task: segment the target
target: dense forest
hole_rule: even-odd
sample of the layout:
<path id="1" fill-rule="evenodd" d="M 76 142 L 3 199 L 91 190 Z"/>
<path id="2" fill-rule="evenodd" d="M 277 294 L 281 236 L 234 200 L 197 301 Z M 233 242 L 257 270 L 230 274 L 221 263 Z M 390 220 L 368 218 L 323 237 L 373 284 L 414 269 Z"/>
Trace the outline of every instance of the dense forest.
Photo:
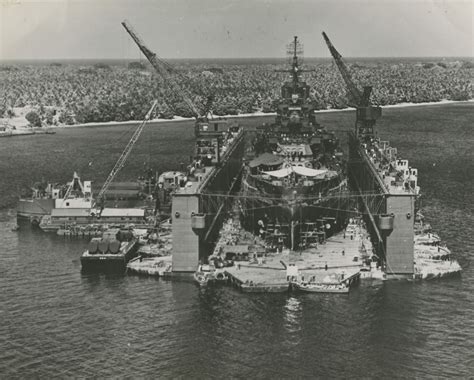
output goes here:
<path id="1" fill-rule="evenodd" d="M 0 115 L 6 118 L 14 116 L 14 107 L 32 106 L 34 110 L 27 117 L 31 125 L 69 124 L 96 122 L 138 120 L 142 119 L 155 98 L 159 100 L 158 111 L 161 117 L 183 116 L 192 117 L 192 113 L 183 98 L 148 67 L 140 62 L 132 62 L 127 65 L 110 65 L 103 63 L 81 67 L 58 63 L 39 65 L 0 65 Z M 287 79 L 288 74 L 274 71 L 285 67 L 281 64 L 217 64 L 188 63 L 176 65 L 174 78 L 180 89 L 188 95 L 200 111 L 209 106 L 214 115 L 223 115 L 249 113 L 257 111 L 270 112 L 274 111 L 274 100 L 278 99 L 281 82 Z M 465 100 L 473 98 L 474 65 L 467 61 L 415 62 L 403 63 L 362 61 L 349 65 L 355 81 L 361 86 L 370 84 L 374 87 L 372 98 L 375 103 L 382 105 L 395 104 L 403 102 L 433 102 L 443 100 Z M 305 66 L 312 71 L 302 76 L 312 88 L 311 97 L 319 109 L 348 107 L 347 91 L 335 65 L 330 63 L 320 63 Z"/>

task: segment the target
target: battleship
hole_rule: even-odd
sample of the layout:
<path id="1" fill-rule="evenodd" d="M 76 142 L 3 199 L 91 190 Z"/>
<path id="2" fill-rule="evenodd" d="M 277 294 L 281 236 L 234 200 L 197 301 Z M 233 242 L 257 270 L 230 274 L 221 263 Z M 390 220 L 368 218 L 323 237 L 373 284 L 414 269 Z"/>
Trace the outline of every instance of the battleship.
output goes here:
<path id="1" fill-rule="evenodd" d="M 251 154 L 255 156 L 245 165 L 242 183 L 242 213 L 245 227 L 263 236 L 267 231 L 274 235 L 274 243 L 296 249 L 300 243 L 308 244 L 311 239 L 320 239 L 341 229 L 345 217 L 343 213 L 333 212 L 331 195 L 342 195 L 347 189 L 343 153 L 334 132 L 330 132 L 318 123 L 315 116 L 316 102 L 310 98 L 310 86 L 301 80 L 301 74 L 306 71 L 300 67 L 302 46 L 295 35 L 293 42 L 288 47 L 291 69 L 283 71 L 290 73 L 290 79 L 281 86 L 281 99 L 276 101 L 277 113 L 274 123 L 259 126 Z"/>

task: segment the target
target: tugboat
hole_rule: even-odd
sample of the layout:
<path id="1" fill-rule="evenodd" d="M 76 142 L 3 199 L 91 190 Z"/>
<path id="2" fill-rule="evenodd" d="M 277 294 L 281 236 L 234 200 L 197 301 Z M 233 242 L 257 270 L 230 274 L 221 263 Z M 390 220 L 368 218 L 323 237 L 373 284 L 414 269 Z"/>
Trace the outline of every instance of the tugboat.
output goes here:
<path id="1" fill-rule="evenodd" d="M 20 198 L 17 210 L 17 217 L 18 221 L 26 220 L 38 227 L 43 217 L 51 214 L 53 210 L 65 210 L 69 209 L 82 210 L 90 210 L 93 201 L 92 196 L 91 181 L 82 181 L 76 172 L 74 172 L 72 180 L 65 185 L 41 182 L 36 184 L 32 189 L 32 193 L 30 197 L 26 198 Z"/>
<path id="2" fill-rule="evenodd" d="M 283 71 L 290 73 L 291 79 L 283 84 L 281 90 L 281 99 L 276 102 L 277 112 L 275 122 L 257 127 L 257 135 L 253 143 L 253 159 L 249 161 L 245 168 L 242 183 L 245 206 L 243 212 L 246 217 L 245 227 L 250 230 L 256 230 L 258 235 L 271 234 L 276 243 L 295 249 L 299 243 L 308 243 L 308 237 L 318 239 L 325 234 L 335 232 L 338 226 L 342 227 L 342 222 L 333 205 L 327 203 L 328 196 L 339 194 L 346 189 L 343 155 L 339 142 L 334 133 L 328 131 L 318 123 L 315 117 L 316 103 L 310 97 L 310 87 L 300 77 L 306 70 L 300 69 L 301 54 L 302 50 L 298 38 L 294 37 L 293 42 L 289 46 L 291 68 Z"/>

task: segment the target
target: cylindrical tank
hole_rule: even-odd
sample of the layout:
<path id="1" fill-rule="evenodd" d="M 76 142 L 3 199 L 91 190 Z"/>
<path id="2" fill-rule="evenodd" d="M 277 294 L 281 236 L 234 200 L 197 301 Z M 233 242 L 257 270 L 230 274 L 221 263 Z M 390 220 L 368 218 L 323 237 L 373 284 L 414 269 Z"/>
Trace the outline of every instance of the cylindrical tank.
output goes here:
<path id="1" fill-rule="evenodd" d="M 378 221 L 379 229 L 385 231 L 389 230 L 393 230 L 394 226 L 394 217 L 391 215 L 380 215 Z"/>
<path id="2" fill-rule="evenodd" d="M 93 254 L 97 253 L 98 249 L 98 242 L 94 240 L 93 240 L 89 243 L 88 248 L 88 250 L 89 254 Z"/>
<path id="3" fill-rule="evenodd" d="M 205 227 L 205 215 L 203 214 L 195 214 L 194 216 L 193 214 L 191 221 L 191 225 L 193 229 L 204 229 Z"/>
<path id="4" fill-rule="evenodd" d="M 106 240 L 102 239 L 98 244 L 98 248 L 99 252 L 103 254 L 107 253 L 109 246 L 109 242 Z"/>
<path id="5" fill-rule="evenodd" d="M 117 235 L 118 240 L 123 241 L 129 241 L 133 238 L 133 234 L 131 231 L 127 230 L 120 230 Z"/>
<path id="6" fill-rule="evenodd" d="M 115 254 L 117 254 L 119 252 L 120 248 L 120 242 L 118 240 L 114 240 L 109 242 L 109 246 L 108 246 L 110 253 Z"/>

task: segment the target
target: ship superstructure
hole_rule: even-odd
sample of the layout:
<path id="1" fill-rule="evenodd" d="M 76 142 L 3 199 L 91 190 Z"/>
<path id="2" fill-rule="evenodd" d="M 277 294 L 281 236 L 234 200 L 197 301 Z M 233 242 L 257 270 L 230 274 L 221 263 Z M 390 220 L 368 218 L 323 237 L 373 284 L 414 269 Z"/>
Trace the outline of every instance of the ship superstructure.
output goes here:
<path id="1" fill-rule="evenodd" d="M 328 204 L 321 199 L 332 194 L 338 194 L 345 189 L 345 180 L 343 154 L 334 132 L 329 132 L 317 122 L 315 115 L 317 104 L 310 98 L 310 88 L 301 78 L 301 74 L 306 71 L 300 68 L 302 47 L 296 36 L 289 46 L 290 69 L 285 71 L 290 74 L 290 80 L 282 84 L 281 97 L 277 102 L 277 115 L 273 123 L 259 127 L 253 146 L 254 157 L 246 165 L 242 184 L 244 199 L 243 211 L 246 227 L 251 230 L 256 228 L 258 233 L 260 229 L 273 234 L 275 230 L 267 231 L 267 224 L 284 226 L 278 229 L 278 241 L 284 245 L 294 249 L 302 239 L 302 234 L 308 232 L 316 236 L 334 231 L 339 222 L 338 213 L 328 210 Z M 329 221 L 330 228 L 325 228 Z"/>

